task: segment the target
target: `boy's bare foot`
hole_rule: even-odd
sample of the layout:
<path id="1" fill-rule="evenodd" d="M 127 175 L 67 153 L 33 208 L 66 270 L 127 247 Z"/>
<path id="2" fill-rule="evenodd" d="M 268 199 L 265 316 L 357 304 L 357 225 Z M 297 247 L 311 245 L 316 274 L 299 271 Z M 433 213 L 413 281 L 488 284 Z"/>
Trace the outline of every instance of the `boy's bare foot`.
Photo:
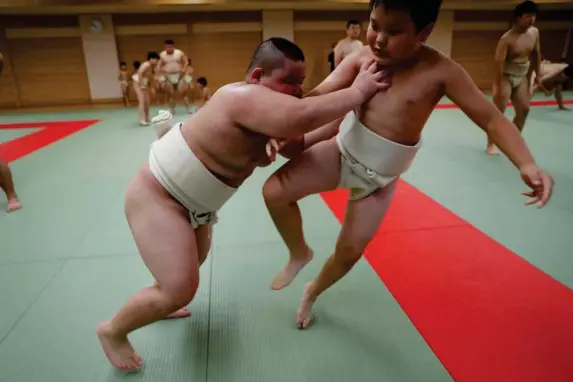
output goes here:
<path id="1" fill-rule="evenodd" d="M 165 318 L 168 319 L 173 319 L 189 317 L 191 314 L 191 313 L 189 309 L 190 308 L 184 307 L 170 314 Z"/>
<path id="2" fill-rule="evenodd" d="M 495 145 L 488 145 L 486 150 L 487 154 L 492 155 L 499 155 L 499 153 L 496 148 Z"/>
<path id="3" fill-rule="evenodd" d="M 275 290 L 279 290 L 284 288 L 291 284 L 294 279 L 303 267 L 307 265 L 311 261 L 313 257 L 313 251 L 308 247 L 306 253 L 302 256 L 293 257 L 291 254 L 289 262 L 284 269 L 275 276 L 273 280 L 271 285 L 271 289 Z"/>
<path id="4" fill-rule="evenodd" d="M 8 200 L 7 208 L 7 212 L 10 212 L 15 211 L 21 208 L 22 206 L 20 202 L 17 198 L 12 198 Z"/>
<path id="5" fill-rule="evenodd" d="M 307 283 L 304 288 L 303 297 L 298 310 L 296 319 L 297 323 L 297 327 L 300 329 L 305 329 L 311 324 L 312 320 L 312 309 L 315 299 L 310 299 L 310 289 L 313 284 L 311 283 Z"/>
<path id="6" fill-rule="evenodd" d="M 99 324 L 97 328 L 97 334 L 102 346 L 104 352 L 110 363 L 118 369 L 126 371 L 134 371 L 140 368 L 143 364 L 142 358 L 136 353 L 126 337 L 120 338 L 114 336 L 110 321 L 106 321 Z"/>

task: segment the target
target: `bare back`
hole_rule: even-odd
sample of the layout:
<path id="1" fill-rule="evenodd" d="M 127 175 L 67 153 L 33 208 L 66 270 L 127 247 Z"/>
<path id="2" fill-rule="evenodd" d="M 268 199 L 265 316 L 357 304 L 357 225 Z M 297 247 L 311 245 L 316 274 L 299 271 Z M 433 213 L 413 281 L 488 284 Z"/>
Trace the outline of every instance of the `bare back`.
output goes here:
<path id="1" fill-rule="evenodd" d="M 524 33 L 519 33 L 512 30 L 509 31 L 504 34 L 501 39 L 504 40 L 507 45 L 507 50 L 506 63 L 524 64 L 529 62 L 532 53 L 535 49 L 537 41 L 539 37 L 539 33 L 537 28 L 531 27 Z"/>
<path id="2" fill-rule="evenodd" d="M 393 74 L 392 85 L 387 91 L 378 93 L 369 101 L 360 108 L 356 112 L 362 124 L 384 138 L 406 145 L 413 145 L 418 142 L 423 128 L 437 103 L 444 95 L 444 88 L 443 84 L 444 72 L 448 68 L 445 64 L 449 59 L 430 47 L 423 46 L 419 61 L 407 68 L 401 69 Z M 357 64 L 361 65 L 364 61 L 372 57 L 372 52 L 369 47 L 363 47 Z"/>
<path id="3" fill-rule="evenodd" d="M 226 92 L 238 87 L 247 86 L 243 83 L 234 83 L 223 87 L 216 92 L 199 112 L 185 122 L 182 128 L 182 133 L 188 145 L 193 152 L 214 175 L 230 186 L 237 187 L 252 174 L 256 167 L 266 166 L 271 163 L 266 152 L 266 146 L 270 137 L 247 129 L 235 123 L 231 116 L 226 112 L 229 108 L 225 97 L 221 97 L 221 92 Z"/>

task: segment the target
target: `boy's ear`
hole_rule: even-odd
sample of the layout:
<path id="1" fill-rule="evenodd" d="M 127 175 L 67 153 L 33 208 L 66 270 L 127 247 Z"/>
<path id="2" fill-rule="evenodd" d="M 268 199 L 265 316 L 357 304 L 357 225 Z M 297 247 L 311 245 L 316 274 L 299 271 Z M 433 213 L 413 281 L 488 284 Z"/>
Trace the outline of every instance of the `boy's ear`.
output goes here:
<path id="1" fill-rule="evenodd" d="M 435 23 L 431 23 L 428 25 L 420 31 L 418 35 L 419 39 L 423 42 L 426 42 L 430 35 L 433 30 Z"/>

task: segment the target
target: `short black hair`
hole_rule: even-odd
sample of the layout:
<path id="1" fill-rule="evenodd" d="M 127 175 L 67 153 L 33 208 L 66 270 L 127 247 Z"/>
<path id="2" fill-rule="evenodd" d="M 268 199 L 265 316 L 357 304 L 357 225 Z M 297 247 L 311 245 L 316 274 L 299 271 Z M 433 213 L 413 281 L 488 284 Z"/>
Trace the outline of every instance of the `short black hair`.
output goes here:
<path id="1" fill-rule="evenodd" d="M 165 45 L 174 45 L 174 41 L 171 39 L 166 39 L 164 42 Z"/>
<path id="2" fill-rule="evenodd" d="M 400 11 L 404 11 L 409 14 L 416 28 L 418 33 L 432 23 L 435 23 L 438 17 L 442 3 L 442 0 L 370 0 L 369 12 L 370 12 L 379 6 L 384 6 L 385 10 Z"/>
<path id="3" fill-rule="evenodd" d="M 134 61 L 133 64 L 134 69 L 138 70 L 140 68 L 141 64 L 141 62 L 139 61 Z"/>
<path id="4" fill-rule="evenodd" d="M 305 62 L 305 57 L 303 51 L 293 42 L 287 39 L 279 37 L 272 37 L 262 42 L 257 48 L 256 48 L 247 71 L 248 74 L 257 67 L 262 68 L 264 74 L 267 74 L 278 68 L 283 66 L 285 57 L 291 60 L 296 61 Z"/>
<path id="5" fill-rule="evenodd" d="M 514 18 L 518 18 L 525 14 L 537 14 L 538 12 L 538 7 L 536 3 L 534 1 L 526 0 L 517 5 L 514 10 Z"/>
<path id="6" fill-rule="evenodd" d="M 158 53 L 154 51 L 150 51 L 147 56 L 147 60 L 154 59 L 158 59 L 160 58 Z"/>
<path id="7" fill-rule="evenodd" d="M 120 66 L 126 66 L 127 65 L 125 61 L 121 61 L 120 64 Z"/>
<path id="8" fill-rule="evenodd" d="M 205 87 L 206 87 L 208 83 L 206 78 L 204 77 L 199 77 L 196 82 Z"/>
<path id="9" fill-rule="evenodd" d="M 347 29 L 351 26 L 356 25 L 360 26 L 360 22 L 357 20 L 354 19 L 352 20 L 347 21 L 346 27 Z"/>

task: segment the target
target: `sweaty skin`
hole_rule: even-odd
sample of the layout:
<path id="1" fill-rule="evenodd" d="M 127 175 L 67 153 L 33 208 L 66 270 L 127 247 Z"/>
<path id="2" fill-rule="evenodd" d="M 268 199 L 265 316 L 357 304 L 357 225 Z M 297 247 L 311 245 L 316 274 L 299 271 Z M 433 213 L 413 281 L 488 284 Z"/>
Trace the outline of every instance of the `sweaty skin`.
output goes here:
<path id="1" fill-rule="evenodd" d="M 391 87 L 385 92 L 380 92 L 354 111 L 362 124 L 377 134 L 389 140 L 405 145 L 415 145 L 419 140 L 423 129 L 434 108 L 442 97 L 447 96 L 475 123 L 489 134 L 509 158 L 521 171 L 525 181 L 534 190 L 527 194 L 533 202 L 542 205 L 549 199 L 552 183 L 551 178 L 537 167 L 519 132 L 480 91 L 463 68 L 455 62 L 424 43 L 414 59 L 388 69 L 393 73 Z M 270 214 L 290 253 L 289 263 L 273 280 L 271 288 L 277 290 L 288 286 L 298 273 L 312 258 L 312 251 L 304 239 L 300 214 L 296 202 L 309 195 L 336 189 L 340 180 L 340 152 L 334 136 L 337 130 L 334 122 L 305 136 L 306 150 L 278 170 L 266 183 L 263 191 Z M 381 223 L 396 184 L 391 184 L 362 199 L 349 201 L 342 230 L 338 239 L 335 252 L 327 261 L 319 276 L 306 286 L 297 315 L 297 325 L 302 329 L 310 325 L 312 307 L 318 296 L 345 275 L 359 259 Z M 374 58 L 384 65 L 387 59 L 382 51 L 374 53 L 368 45 L 346 58 L 327 79 L 311 92 L 307 96 L 322 95 L 348 86 L 353 80 L 361 63 Z"/>
<path id="2" fill-rule="evenodd" d="M 387 87 L 383 73 L 377 71 L 375 64 L 369 63 L 363 67 L 351 87 L 322 97 L 299 99 L 306 68 L 304 63 L 286 60 L 283 68 L 273 70 L 271 75 L 262 75 L 262 68 L 255 68 L 249 76 L 251 83 L 235 83 L 220 88 L 205 106 L 183 125 L 181 132 L 191 151 L 213 175 L 229 186 L 239 187 L 256 168 L 270 164 L 272 160 L 266 150 L 270 137 L 288 139 L 303 135 L 341 116 L 364 102 L 376 92 Z M 128 333 L 171 315 L 178 316 L 188 315 L 188 311 L 182 309 L 194 298 L 199 282 L 199 268 L 206 258 L 211 244 L 209 224 L 194 229 L 189 219 L 189 212 L 159 184 L 146 163 L 139 171 L 128 187 L 125 204 L 126 217 L 142 259 L 156 280 L 156 284 L 133 295 L 111 321 L 102 322 L 97 329 L 97 334 L 104 352 L 111 364 L 122 370 L 137 370 L 144 362 L 135 351 L 128 340 Z M 256 78 L 255 72 L 262 76 Z"/>

